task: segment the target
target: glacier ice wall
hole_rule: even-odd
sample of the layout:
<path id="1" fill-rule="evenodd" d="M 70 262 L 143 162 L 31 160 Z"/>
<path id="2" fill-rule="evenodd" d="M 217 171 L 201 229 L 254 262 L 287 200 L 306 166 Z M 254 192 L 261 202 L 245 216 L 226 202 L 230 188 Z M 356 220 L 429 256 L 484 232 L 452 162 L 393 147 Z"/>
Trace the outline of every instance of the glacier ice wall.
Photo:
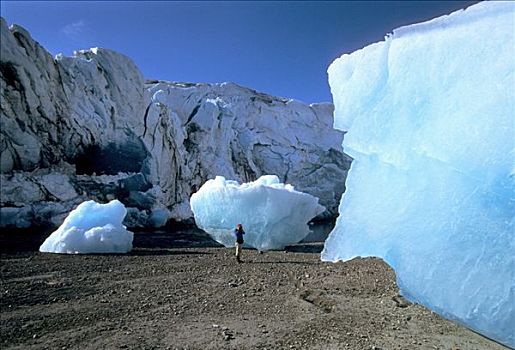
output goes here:
<path id="1" fill-rule="evenodd" d="M 0 17 L 0 212 L 0 227 L 58 226 L 75 206 L 88 199 L 104 202 L 117 198 L 127 207 L 126 225 L 132 227 L 154 227 L 164 224 L 169 220 L 188 221 L 192 218 L 189 202 L 190 195 L 208 179 L 220 175 L 243 182 L 253 181 L 263 174 L 275 174 L 301 191 L 315 195 L 326 208 L 323 217 L 335 217 L 351 159 L 341 149 L 343 133 L 333 128 L 333 105 L 328 103 L 306 104 L 296 100 L 272 96 L 232 83 L 184 83 L 145 79 L 139 69 L 130 58 L 109 49 L 97 48 L 76 51 L 71 58 L 61 55 L 54 57 L 32 37 L 28 31 L 17 25 L 8 26 L 6 21 Z"/>
<path id="2" fill-rule="evenodd" d="M 340 205 L 337 225 L 325 243 L 322 259 L 326 261 L 348 260 L 358 256 L 380 256 L 395 269 L 400 289 L 405 296 L 504 344 L 515 347 L 515 241 L 514 233 L 515 193 L 515 39 L 515 2 L 484 2 L 428 22 L 399 28 L 383 40 L 335 60 L 327 70 L 335 105 L 335 128 L 348 130 L 343 144 L 345 151 L 354 158 L 346 183 L 347 189 Z"/>
<path id="3" fill-rule="evenodd" d="M 308 221 L 324 211 L 325 207 L 318 204 L 318 198 L 306 193 L 296 191 L 292 185 L 281 183 L 276 175 L 264 175 L 255 181 L 241 184 L 218 175 L 214 180 L 208 180 L 197 192 L 193 194 L 190 201 L 196 224 L 211 235 L 218 242 L 228 247 L 234 246 L 235 240 L 232 233 L 237 223 L 241 223 L 246 233 L 244 237 L 245 245 L 263 251 L 275 249 L 282 249 L 287 245 L 297 243 L 309 234 Z"/>

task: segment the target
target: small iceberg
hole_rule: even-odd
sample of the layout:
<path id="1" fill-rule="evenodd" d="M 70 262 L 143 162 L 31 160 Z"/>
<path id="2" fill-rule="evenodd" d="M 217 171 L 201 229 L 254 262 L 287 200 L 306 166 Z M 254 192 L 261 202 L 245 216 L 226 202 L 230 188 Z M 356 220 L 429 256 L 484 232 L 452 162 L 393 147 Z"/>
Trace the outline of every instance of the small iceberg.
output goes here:
<path id="1" fill-rule="evenodd" d="M 106 204 L 99 204 L 92 200 L 81 203 L 75 210 L 70 213 L 61 226 L 48 237 L 40 247 L 40 252 L 71 254 L 106 253 L 126 253 L 132 250 L 133 233 L 128 230 L 121 224 L 127 212 L 125 206 L 116 199 Z"/>

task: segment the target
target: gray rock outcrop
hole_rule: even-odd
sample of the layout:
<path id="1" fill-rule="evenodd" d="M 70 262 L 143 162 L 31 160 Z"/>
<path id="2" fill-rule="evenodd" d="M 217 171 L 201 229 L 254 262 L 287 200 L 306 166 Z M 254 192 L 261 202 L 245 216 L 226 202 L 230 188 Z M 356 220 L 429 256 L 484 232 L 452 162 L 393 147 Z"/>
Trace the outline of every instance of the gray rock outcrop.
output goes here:
<path id="1" fill-rule="evenodd" d="M 181 221 L 191 219 L 189 198 L 205 181 L 218 175 L 244 182 L 254 180 L 264 174 L 275 174 L 301 191 L 316 195 L 328 210 L 321 217 L 335 216 L 351 159 L 341 151 L 342 133 L 332 128 L 333 105 L 329 104 L 306 105 L 298 101 L 270 96 L 231 83 L 213 84 L 194 84 L 157 81 L 145 81 L 140 71 L 128 57 L 106 49 L 93 49 L 75 52 L 73 57 L 58 56 L 54 58 L 21 27 L 14 25 L 10 27 L 1 18 L 1 60 L 0 64 L 1 102 L 0 166 L 1 170 L 0 227 L 58 226 L 68 212 L 84 200 L 93 199 L 102 202 L 117 198 L 129 208 L 126 223 L 130 227 L 160 227 L 170 219 Z"/>

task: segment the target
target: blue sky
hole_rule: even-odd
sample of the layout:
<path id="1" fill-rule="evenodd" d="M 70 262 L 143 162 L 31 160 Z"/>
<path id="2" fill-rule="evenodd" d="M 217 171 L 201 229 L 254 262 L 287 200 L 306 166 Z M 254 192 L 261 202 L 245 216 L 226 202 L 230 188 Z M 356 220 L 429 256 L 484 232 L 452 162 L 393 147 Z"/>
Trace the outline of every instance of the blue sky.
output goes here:
<path id="1" fill-rule="evenodd" d="M 112 49 L 131 57 L 147 78 L 191 82 L 218 82 L 231 81 L 270 94 L 310 102 L 332 101 L 327 80 L 327 67 L 337 57 L 383 39 L 385 35 L 400 26 L 423 21 L 469 6 L 477 1 L 312 1 L 290 2 L 273 1 L 215 2 L 129 1 L 27 2 L 2 1 L 1 14 L 9 24 L 17 23 L 29 30 L 32 36 L 54 55 L 61 52 L 70 56 L 74 50 L 99 46 Z"/>

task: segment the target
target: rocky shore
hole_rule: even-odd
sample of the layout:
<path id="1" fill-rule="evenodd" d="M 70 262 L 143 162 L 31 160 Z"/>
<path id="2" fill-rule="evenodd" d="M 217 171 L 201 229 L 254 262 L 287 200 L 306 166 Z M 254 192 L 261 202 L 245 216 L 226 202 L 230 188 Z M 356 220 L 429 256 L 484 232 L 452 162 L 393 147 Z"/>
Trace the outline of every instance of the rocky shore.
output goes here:
<path id="1" fill-rule="evenodd" d="M 244 250 L 244 264 L 236 264 L 232 249 L 220 247 L 201 232 L 183 231 L 172 233 L 136 233 L 133 252 L 126 255 L 60 255 L 36 253 L 27 245 L 25 251 L 3 251 L 1 255 L 0 342 L 2 349 L 354 349 L 482 349 L 501 349 L 505 348 L 441 317 L 423 307 L 405 302 L 398 294 L 394 272 L 379 259 L 357 259 L 344 263 L 322 263 L 319 256 L 322 243 L 305 243 L 290 247 L 285 251 L 275 251 L 261 254 L 253 250 Z"/>

